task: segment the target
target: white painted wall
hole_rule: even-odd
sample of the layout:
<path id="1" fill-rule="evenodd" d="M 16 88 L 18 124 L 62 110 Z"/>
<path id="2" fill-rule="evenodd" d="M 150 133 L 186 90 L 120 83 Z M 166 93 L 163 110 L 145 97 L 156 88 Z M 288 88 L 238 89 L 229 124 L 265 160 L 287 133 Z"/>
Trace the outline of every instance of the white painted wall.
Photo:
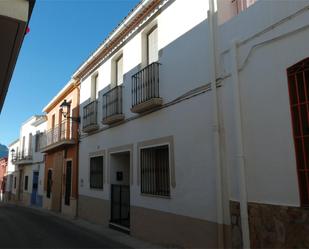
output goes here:
<path id="1" fill-rule="evenodd" d="M 130 183 L 130 154 L 128 151 L 127 153 L 123 153 L 111 154 L 110 159 L 110 166 L 109 164 L 110 170 L 110 183 L 112 184 L 125 185 L 129 185 Z M 123 178 L 122 180 L 117 180 L 117 172 L 122 172 Z"/>
<path id="2" fill-rule="evenodd" d="M 6 191 L 8 192 L 12 192 L 13 184 L 13 175 L 12 177 L 14 170 L 15 172 L 15 166 L 12 162 L 12 155 L 11 150 L 14 149 L 16 153 L 17 149 L 18 151 L 19 144 L 19 140 L 16 141 L 8 146 L 9 151 L 8 156 L 7 176 Z"/>
<path id="3" fill-rule="evenodd" d="M 174 2 L 148 25 L 133 37 L 118 51 L 105 61 L 103 62 L 101 66 L 90 75 L 83 79 L 81 85 L 80 104 L 81 102 L 81 118 L 83 115 L 83 106 L 90 102 L 91 90 L 91 76 L 99 72 L 98 82 L 99 96 L 98 120 L 102 121 L 102 95 L 110 89 L 110 84 L 115 84 L 112 80 L 112 60 L 117 57 L 122 53 L 123 55 L 124 86 L 123 93 L 123 98 L 124 113 L 126 118 L 137 115 L 130 111 L 131 105 L 131 76 L 142 69 L 142 52 L 142 34 L 156 23 L 158 26 L 158 39 L 159 61 L 162 64 L 160 72 L 160 80 L 165 83 L 160 85 L 160 91 L 163 98 L 164 102 L 168 102 L 178 97 L 191 89 L 202 85 L 208 82 L 207 71 L 207 67 L 204 66 L 208 56 L 206 51 L 207 43 L 206 35 L 207 31 L 207 25 L 205 20 L 207 17 L 208 1 L 200 0 L 195 0 L 195 4 L 190 4 L 185 0 L 178 0 Z M 188 72 L 194 68 L 194 75 Z M 188 73 L 179 74 L 180 70 Z M 177 81 L 177 89 L 175 85 L 174 81 Z M 184 18 L 185 15 L 191 18 Z M 105 127 L 100 123 L 100 127 Z M 204 51 L 200 52 L 203 47 Z M 186 59 L 191 56 L 190 60 Z"/>
<path id="4" fill-rule="evenodd" d="M 43 160 L 43 154 L 40 152 L 35 152 L 35 134 L 45 131 L 47 126 L 47 122 L 43 120 L 37 124 L 33 123 L 40 119 L 39 118 L 38 116 L 32 116 L 32 117 L 22 124 L 20 132 L 19 146 L 19 150 L 21 153 L 22 149 L 23 137 L 25 137 L 25 144 L 24 148 L 26 155 L 29 149 L 29 139 L 30 139 L 29 135 L 31 132 L 32 136 L 31 139 L 32 149 L 31 151 L 34 164 L 35 163 L 44 161 Z"/>
<path id="5" fill-rule="evenodd" d="M 21 125 L 20 132 L 20 139 L 9 147 L 10 152 L 14 147 L 16 153 L 18 146 L 18 152 L 22 152 L 22 146 L 23 136 L 25 136 L 25 150 L 27 155 L 29 144 L 29 138 L 30 140 L 29 134 L 32 133 L 32 160 L 31 164 L 25 165 L 24 168 L 24 173 L 23 177 L 27 175 L 29 176 L 28 185 L 28 190 L 23 192 L 32 193 L 32 189 L 33 171 L 39 171 L 39 175 L 38 194 L 43 196 L 44 172 L 45 165 L 44 162 L 44 155 L 39 151 L 35 152 L 35 134 L 45 132 L 47 126 L 47 122 L 39 116 L 33 116 L 30 118 Z M 9 153 L 9 163 L 8 172 L 15 172 L 14 176 L 20 177 L 19 176 L 18 168 L 11 162 L 11 153 Z M 16 194 L 16 189 L 14 189 L 14 183 L 12 183 L 13 188 L 12 192 Z M 17 178 L 17 187 L 19 180 Z"/>
<path id="6" fill-rule="evenodd" d="M 105 199 L 110 199 L 110 186 L 106 183 L 103 191 L 89 189 L 89 154 L 98 151 L 128 144 L 134 144 L 133 161 L 133 186 L 131 186 L 131 205 L 144 207 L 212 221 L 216 221 L 215 178 L 214 160 L 213 156 L 211 116 L 211 101 L 209 94 L 205 94 L 125 124 L 82 139 L 80 143 L 79 168 L 79 182 L 84 181 L 79 190 L 79 194 Z M 189 4 L 184 0 L 176 0 L 147 26 L 126 43 L 121 49 L 124 61 L 123 105 L 124 113 L 126 118 L 137 116 L 130 111 L 131 105 L 131 76 L 142 68 L 142 34 L 156 23 L 158 27 L 159 62 L 162 64 L 160 70 L 160 93 L 165 104 L 193 89 L 209 82 L 207 62 L 207 17 L 208 1 L 195 0 L 195 4 Z M 171 199 L 140 196 L 140 188 L 137 184 L 137 154 L 136 147 L 138 142 L 167 136 L 174 136 L 176 177 L 176 188 L 171 188 Z M 104 94 L 111 81 L 111 61 L 113 57 L 118 57 L 118 52 L 96 70 L 99 74 L 99 88 Z M 81 82 L 81 106 L 90 99 L 91 79 L 91 74 Z M 99 121 L 103 119 L 100 113 L 102 107 L 102 98 L 99 98 Z M 105 158 L 105 178 L 109 171 L 112 175 L 114 170 L 108 171 Z M 81 117 L 84 115 L 81 107 Z"/>
<path id="7" fill-rule="evenodd" d="M 12 162 L 12 155 L 11 151 L 14 150 L 15 152 L 19 150 L 20 150 L 19 147 L 19 140 L 16 141 L 8 146 L 9 151 L 8 156 L 8 162 L 7 173 L 9 174 L 15 171 L 15 166 Z"/>
<path id="8" fill-rule="evenodd" d="M 110 185 L 105 183 L 103 191 L 89 189 L 89 153 L 129 144 L 134 144 L 133 159 L 133 184 L 131 188 L 131 205 L 144 207 L 207 220 L 215 222 L 217 217 L 213 139 L 212 114 L 212 101 L 209 91 L 203 94 L 118 126 L 87 137 L 82 134 L 79 157 L 79 182 L 84 181 L 79 190 L 79 194 L 108 200 L 110 196 Z M 295 206 L 299 205 L 298 188 L 287 88 L 286 68 L 309 56 L 309 34 L 307 28 L 302 31 L 270 43 L 253 51 L 244 69 L 240 71 L 241 100 L 244 129 L 244 140 L 249 201 Z M 194 5 L 182 0 L 176 0 L 149 24 L 158 24 L 158 33 L 160 72 L 160 93 L 165 104 L 185 93 L 210 81 L 208 69 L 207 8 L 207 1 L 196 1 Z M 266 28 L 308 6 L 308 1 L 299 1 L 259 1 L 242 13 L 219 27 L 219 77 L 227 76 L 219 89 L 220 105 L 226 152 L 224 160 L 227 164 L 229 175 L 229 184 L 230 198 L 238 200 L 238 179 L 235 150 L 235 140 L 233 83 L 230 77 L 232 59 L 228 50 L 233 39 L 241 39 L 254 35 Z M 171 199 L 167 199 L 141 196 L 137 180 L 137 142 L 174 135 L 176 178 L 176 188 L 171 188 Z M 131 102 L 131 76 L 142 68 L 142 29 L 121 48 L 124 60 L 123 106 L 126 119 L 137 115 L 130 112 Z M 309 23 L 308 10 L 282 23 L 277 27 L 254 38 L 239 47 L 239 61 L 241 65 L 249 52 L 251 47 L 258 43 L 297 29 Z M 102 93 L 106 92 L 111 81 L 111 64 L 112 56 L 97 69 L 99 73 L 99 122 L 102 118 Z M 85 105 L 90 97 L 91 74 L 81 82 L 81 105 Z M 105 178 L 109 171 L 105 155 Z"/>
<path id="9" fill-rule="evenodd" d="M 79 189 L 80 194 L 108 200 L 110 195 L 109 185 L 106 183 L 103 191 L 91 190 L 89 187 L 89 153 L 128 144 L 134 143 L 133 160 L 133 185 L 131 188 L 131 205 L 140 206 L 189 216 L 199 218 L 215 221 L 216 216 L 214 183 L 215 177 L 214 172 L 212 143 L 208 143 L 205 141 L 212 141 L 212 132 L 210 120 L 206 118 L 210 116 L 210 99 L 208 94 L 196 98 L 171 107 L 125 124 L 98 134 L 82 139 L 80 144 L 79 171 L 79 181 L 83 180 L 84 184 Z M 146 197 L 140 195 L 140 186 L 137 185 L 137 155 L 136 146 L 137 142 L 168 136 L 174 135 L 176 178 L 176 188 L 171 190 L 171 199 Z M 196 112 L 196 108 L 201 105 L 205 105 L 204 111 L 205 115 Z M 105 178 L 108 173 L 106 161 L 105 159 Z"/>
<path id="10" fill-rule="evenodd" d="M 299 195 L 294 146 L 289 103 L 288 88 L 286 69 L 301 60 L 309 56 L 309 31 L 308 27 L 297 32 L 294 31 L 309 24 L 309 13 L 308 9 L 280 23 L 267 32 L 255 37 L 239 47 L 239 67 L 243 67 L 240 73 L 241 104 L 246 167 L 248 194 L 248 200 L 254 202 L 299 206 Z M 219 28 L 221 51 L 229 48 L 231 40 L 238 39 L 243 40 L 287 17 L 309 6 L 309 1 L 262 1 L 258 1 L 246 11 Z M 238 180 L 235 149 L 234 123 L 233 108 L 234 101 L 232 92 L 233 82 L 230 77 L 226 79 L 220 89 L 222 96 L 223 110 L 227 144 L 227 160 L 231 177 L 231 199 L 238 199 Z M 229 52 L 220 55 L 221 62 L 223 60 L 221 75 L 228 75 L 230 71 L 232 58 Z M 270 41 L 260 46 L 256 45 L 266 41 Z M 257 47 L 249 53 L 253 46 Z M 249 26 L 246 20 L 250 20 Z M 275 38 L 283 35 L 283 38 Z M 288 35 L 289 31 L 294 33 Z"/>

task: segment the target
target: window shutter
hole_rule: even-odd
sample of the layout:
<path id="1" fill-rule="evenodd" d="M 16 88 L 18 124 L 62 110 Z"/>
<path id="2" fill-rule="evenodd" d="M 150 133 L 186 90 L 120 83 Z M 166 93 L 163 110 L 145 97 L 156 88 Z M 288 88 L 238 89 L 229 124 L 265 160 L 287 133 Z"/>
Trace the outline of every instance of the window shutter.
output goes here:
<path id="1" fill-rule="evenodd" d="M 117 86 L 118 85 L 123 83 L 123 57 L 121 56 L 116 62 L 116 72 L 117 76 L 116 74 L 117 80 L 116 78 L 117 82 Z"/>
<path id="2" fill-rule="evenodd" d="M 147 37 L 148 51 L 148 64 L 150 64 L 154 62 L 158 61 L 158 45 L 157 32 L 157 28 L 156 28 L 150 32 Z"/>

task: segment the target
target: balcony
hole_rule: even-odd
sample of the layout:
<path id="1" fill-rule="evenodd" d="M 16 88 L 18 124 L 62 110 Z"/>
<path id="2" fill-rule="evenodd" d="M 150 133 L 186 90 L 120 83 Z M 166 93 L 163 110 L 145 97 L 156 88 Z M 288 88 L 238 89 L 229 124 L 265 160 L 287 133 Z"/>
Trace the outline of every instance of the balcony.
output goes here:
<path id="1" fill-rule="evenodd" d="M 40 144 L 41 152 L 47 152 L 53 150 L 53 149 L 63 147 L 63 146 L 75 144 L 77 139 L 77 130 L 74 123 L 68 120 L 67 120 L 57 125 L 53 128 L 49 130 L 44 134 L 40 137 Z"/>
<path id="2" fill-rule="evenodd" d="M 124 119 L 124 115 L 122 112 L 122 86 L 116 86 L 116 87 L 110 90 L 106 93 L 103 96 L 103 118 L 102 123 L 106 125 L 110 125 L 117 122 L 121 121 Z"/>
<path id="3" fill-rule="evenodd" d="M 32 151 L 28 150 L 30 151 L 24 151 L 20 152 L 13 156 L 12 160 L 13 164 L 18 165 L 31 164 L 32 162 L 33 157 L 32 152 Z"/>
<path id="4" fill-rule="evenodd" d="M 83 107 L 83 132 L 89 133 L 95 131 L 99 129 L 99 126 L 97 120 L 97 101 L 94 101 L 90 103 Z"/>
<path id="5" fill-rule="evenodd" d="M 141 113 L 160 106 L 162 105 L 163 101 L 159 94 L 159 62 L 154 62 L 143 69 L 134 75 L 132 77 L 132 106 L 131 111 L 135 113 Z"/>

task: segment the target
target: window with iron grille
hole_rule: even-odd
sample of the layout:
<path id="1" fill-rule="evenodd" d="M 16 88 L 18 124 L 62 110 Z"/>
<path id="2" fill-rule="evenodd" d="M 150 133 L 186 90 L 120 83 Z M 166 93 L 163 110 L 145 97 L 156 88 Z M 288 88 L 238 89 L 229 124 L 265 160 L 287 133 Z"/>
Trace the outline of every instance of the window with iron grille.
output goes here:
<path id="1" fill-rule="evenodd" d="M 90 188 L 97 189 L 103 189 L 103 156 L 98 156 L 96 157 L 91 157 L 90 160 Z"/>
<path id="2" fill-rule="evenodd" d="M 141 149 L 140 155 L 141 175 L 141 193 L 159 196 L 170 196 L 170 185 L 169 162 L 169 145 L 165 145 L 161 146 L 154 147 Z"/>
<path id="3" fill-rule="evenodd" d="M 294 140 L 297 168 L 301 205 L 304 207 L 309 207 L 309 58 L 300 62 L 288 69 L 288 81 L 290 100 L 290 106 L 292 118 Z"/>
<path id="4" fill-rule="evenodd" d="M 25 176 L 25 184 L 24 189 L 27 190 L 28 190 L 28 176 Z"/>

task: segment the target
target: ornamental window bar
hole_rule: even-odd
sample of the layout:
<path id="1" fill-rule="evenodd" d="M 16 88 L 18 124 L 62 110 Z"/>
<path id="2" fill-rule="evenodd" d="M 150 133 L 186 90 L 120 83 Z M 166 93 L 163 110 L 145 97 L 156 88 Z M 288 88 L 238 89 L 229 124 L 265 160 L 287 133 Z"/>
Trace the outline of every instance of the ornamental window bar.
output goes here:
<path id="1" fill-rule="evenodd" d="M 107 92 L 103 95 L 103 120 L 107 118 L 115 115 L 122 114 L 123 110 L 122 109 L 122 86 L 117 86 Z"/>
<path id="2" fill-rule="evenodd" d="M 93 125 L 97 125 L 97 101 L 95 100 L 83 107 L 83 129 L 87 128 L 88 127 Z"/>
<path id="3" fill-rule="evenodd" d="M 154 62 L 144 68 L 140 71 L 132 76 L 132 107 L 152 99 L 153 98 L 159 98 L 159 65 L 161 65 L 157 62 Z"/>
<path id="4" fill-rule="evenodd" d="M 103 189 L 103 156 L 98 156 L 96 157 L 91 157 L 90 160 L 90 188 L 95 189 Z"/>
<path id="5" fill-rule="evenodd" d="M 304 60 L 291 67 L 287 70 L 288 78 L 288 82 L 290 101 L 290 107 L 292 119 L 295 152 L 296 158 L 298 178 L 300 197 L 301 201 L 301 205 L 305 207 L 309 207 L 309 58 Z"/>
<path id="6" fill-rule="evenodd" d="M 163 145 L 163 146 L 141 149 L 140 157 L 141 169 L 141 193 L 159 196 L 170 196 L 170 185 L 169 162 L 169 149 L 168 145 Z"/>

